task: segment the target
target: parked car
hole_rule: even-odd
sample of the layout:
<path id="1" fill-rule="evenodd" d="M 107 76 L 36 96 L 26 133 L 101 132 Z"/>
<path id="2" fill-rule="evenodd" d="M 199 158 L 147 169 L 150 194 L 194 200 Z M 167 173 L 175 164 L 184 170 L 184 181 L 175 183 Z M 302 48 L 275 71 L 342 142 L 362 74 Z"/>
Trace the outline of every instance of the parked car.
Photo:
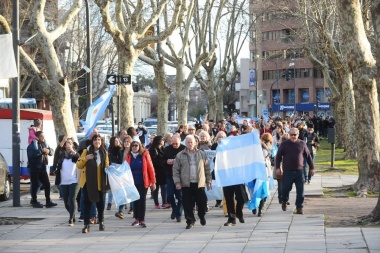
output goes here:
<path id="1" fill-rule="evenodd" d="M 143 123 L 144 126 L 146 127 L 150 127 L 154 125 L 157 125 L 157 118 L 147 118 Z"/>
<path id="2" fill-rule="evenodd" d="M 0 201 L 5 201 L 9 199 L 10 198 L 11 186 L 11 176 L 9 172 L 9 168 L 2 154 L 0 152 Z"/>

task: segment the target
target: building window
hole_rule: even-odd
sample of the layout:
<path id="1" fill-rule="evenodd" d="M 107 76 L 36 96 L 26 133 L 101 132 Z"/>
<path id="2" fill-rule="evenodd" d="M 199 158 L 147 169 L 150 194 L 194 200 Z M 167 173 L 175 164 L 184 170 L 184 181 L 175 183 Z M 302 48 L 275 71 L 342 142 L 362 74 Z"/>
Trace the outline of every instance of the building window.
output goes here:
<path id="1" fill-rule="evenodd" d="M 323 74 L 321 70 L 317 69 L 315 69 L 313 70 L 314 74 L 314 76 L 313 74 L 314 78 L 323 78 Z"/>
<path id="2" fill-rule="evenodd" d="M 284 89 L 283 91 L 284 95 L 284 99 L 285 99 L 284 103 L 287 104 L 294 104 L 295 102 L 295 98 L 294 89 Z"/>
<path id="3" fill-rule="evenodd" d="M 299 89 L 299 93 L 300 97 L 299 101 L 302 103 L 306 103 L 309 102 L 309 89 L 307 88 L 305 89 Z"/>
<path id="4" fill-rule="evenodd" d="M 322 88 L 317 88 L 316 91 L 316 100 L 319 102 L 325 102 L 324 89 Z"/>

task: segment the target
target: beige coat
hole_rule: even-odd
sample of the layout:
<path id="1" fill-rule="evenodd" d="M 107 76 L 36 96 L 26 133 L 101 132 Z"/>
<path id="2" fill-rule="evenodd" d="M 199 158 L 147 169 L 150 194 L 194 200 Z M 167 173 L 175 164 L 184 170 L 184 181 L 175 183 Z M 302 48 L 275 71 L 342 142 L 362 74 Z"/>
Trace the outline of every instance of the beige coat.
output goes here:
<path id="1" fill-rule="evenodd" d="M 175 184 L 180 183 L 182 187 L 190 187 L 190 156 L 187 148 L 176 155 L 175 161 L 173 165 L 173 179 Z M 206 187 L 206 183 L 211 183 L 212 179 L 211 175 L 209 162 L 203 150 L 196 150 L 195 156 L 198 172 L 198 188 L 202 187 Z"/>

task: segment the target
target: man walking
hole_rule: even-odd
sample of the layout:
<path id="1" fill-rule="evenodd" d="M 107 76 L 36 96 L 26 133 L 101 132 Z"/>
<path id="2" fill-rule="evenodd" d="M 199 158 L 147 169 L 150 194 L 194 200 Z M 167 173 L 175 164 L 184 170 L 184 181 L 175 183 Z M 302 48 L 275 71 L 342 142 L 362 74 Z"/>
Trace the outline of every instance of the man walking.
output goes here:
<path id="1" fill-rule="evenodd" d="M 205 217 L 207 205 L 207 199 L 205 191 L 205 187 L 211 190 L 211 180 L 212 180 L 209 163 L 204 151 L 196 149 L 195 137 L 192 135 L 188 135 L 185 140 L 186 148 L 176 156 L 173 167 L 173 179 L 177 190 L 182 189 L 183 207 L 187 225 L 185 229 L 190 229 L 194 226 L 195 220 L 193 209 L 196 202 L 197 206 L 199 219 L 202 226 L 206 225 L 206 221 Z"/>
<path id="2" fill-rule="evenodd" d="M 32 188 L 31 195 L 32 199 L 31 203 L 34 208 L 41 208 L 44 206 L 37 201 L 37 192 L 38 182 L 41 181 L 44 187 L 46 202 L 46 208 L 57 206 L 57 204 L 52 202 L 50 198 L 50 183 L 49 178 L 47 172 L 48 159 L 48 155 L 52 156 L 54 152 L 52 148 L 49 147 L 45 141 L 44 133 L 41 131 L 37 131 L 36 134 L 37 140 L 34 140 L 27 146 L 28 166 L 30 169 L 30 173 Z"/>
<path id="3" fill-rule="evenodd" d="M 177 190 L 173 180 L 173 165 L 177 154 L 186 148 L 181 143 L 181 139 L 179 134 L 175 134 L 171 140 L 172 144 L 164 148 L 164 157 L 166 161 L 165 166 L 166 166 L 167 186 L 167 197 L 171 205 L 172 209 L 171 218 L 172 220 L 176 219 L 178 223 L 181 222 L 181 218 L 183 210 L 182 199 L 182 194 L 181 190 Z M 175 197 L 178 201 L 176 203 Z"/>
<path id="4" fill-rule="evenodd" d="M 298 139 L 299 131 L 296 127 L 289 130 L 290 139 L 283 142 L 280 146 L 278 152 L 276 156 L 276 175 L 281 176 L 280 164 L 282 163 L 283 174 L 282 181 L 283 192 L 282 205 L 282 210 L 286 211 L 287 207 L 287 203 L 289 199 L 289 193 L 291 190 L 294 182 L 296 189 L 296 202 L 297 214 L 303 214 L 304 190 L 304 180 L 303 176 L 304 158 L 306 159 L 309 166 L 309 172 L 313 177 L 314 173 L 314 165 L 309 151 L 304 141 Z"/>

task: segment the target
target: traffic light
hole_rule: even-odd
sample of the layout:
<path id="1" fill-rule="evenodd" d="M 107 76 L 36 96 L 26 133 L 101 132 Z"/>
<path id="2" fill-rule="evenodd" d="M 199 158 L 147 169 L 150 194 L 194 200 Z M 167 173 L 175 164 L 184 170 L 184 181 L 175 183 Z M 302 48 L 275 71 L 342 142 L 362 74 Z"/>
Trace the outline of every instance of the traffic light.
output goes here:
<path id="1" fill-rule="evenodd" d="M 292 71 L 291 70 L 287 70 L 286 75 L 285 73 L 286 79 L 286 81 L 288 81 L 292 78 L 293 74 L 292 76 Z"/>
<path id="2" fill-rule="evenodd" d="M 138 84 L 133 84 L 133 91 L 135 92 L 139 92 L 140 88 Z"/>

